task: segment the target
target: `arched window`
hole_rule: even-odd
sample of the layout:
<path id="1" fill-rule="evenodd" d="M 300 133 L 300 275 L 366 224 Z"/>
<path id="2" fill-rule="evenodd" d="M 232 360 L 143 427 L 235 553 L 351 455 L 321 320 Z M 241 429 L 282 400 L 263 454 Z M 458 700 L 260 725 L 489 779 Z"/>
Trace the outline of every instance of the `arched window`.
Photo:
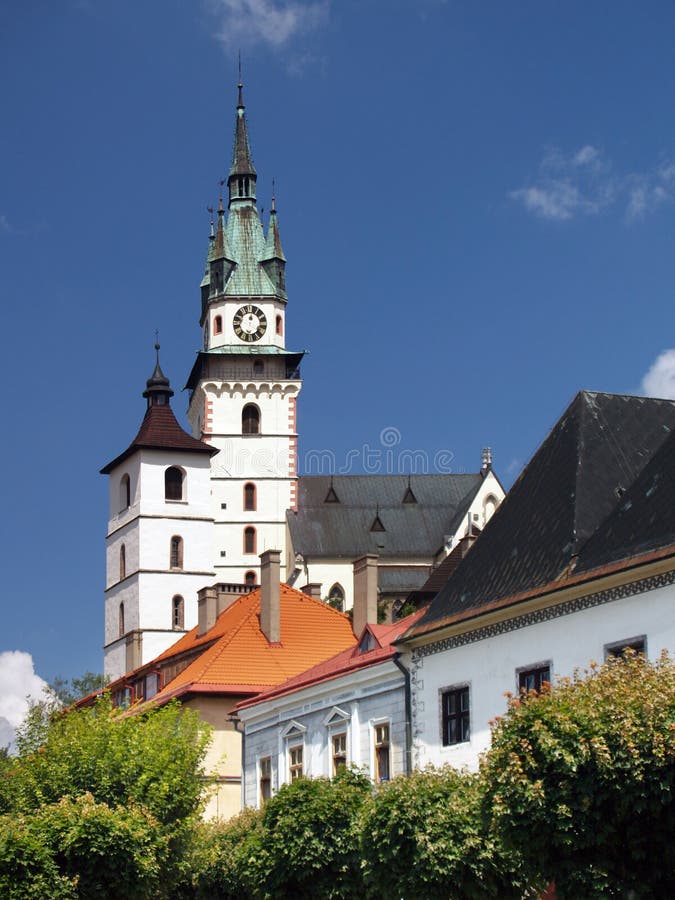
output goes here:
<path id="1" fill-rule="evenodd" d="M 130 478 L 128 474 L 124 474 L 120 481 L 120 511 L 123 511 L 129 508 L 131 504 Z"/>
<path id="2" fill-rule="evenodd" d="M 124 604 L 123 602 L 119 604 L 118 617 L 118 629 L 119 637 L 122 637 L 125 633 L 124 608 Z"/>
<path id="3" fill-rule="evenodd" d="M 175 569 L 183 569 L 183 539 L 179 536 L 172 536 L 170 543 L 170 568 Z"/>
<path id="4" fill-rule="evenodd" d="M 222 316 L 216 315 L 213 322 L 213 334 L 222 334 Z"/>
<path id="5" fill-rule="evenodd" d="M 248 404 L 244 406 L 242 413 L 242 434 L 260 434 L 260 412 L 257 406 L 253 404 Z"/>
<path id="6" fill-rule="evenodd" d="M 257 507 L 256 500 L 256 486 L 252 483 L 246 483 L 244 486 L 244 511 L 255 511 Z"/>
<path id="7" fill-rule="evenodd" d="M 335 583 L 331 588 L 328 597 L 328 604 L 339 611 L 344 611 L 345 591 L 339 583 Z"/>
<path id="8" fill-rule="evenodd" d="M 276 334 L 282 337 L 283 333 L 283 320 L 281 315 L 276 315 Z"/>
<path id="9" fill-rule="evenodd" d="M 183 499 L 183 483 L 184 475 L 182 470 L 177 467 L 173 466 L 165 469 L 165 499 L 171 501 L 179 501 Z"/>
<path id="10" fill-rule="evenodd" d="M 126 576 L 126 557 L 125 544 L 121 544 L 119 554 L 119 581 L 123 580 Z"/>
<path id="11" fill-rule="evenodd" d="M 244 529 L 244 548 L 243 552 L 246 554 L 256 554 L 256 531 L 254 527 L 250 526 Z"/>
<path id="12" fill-rule="evenodd" d="M 485 498 L 484 505 L 484 523 L 488 523 L 487 522 L 495 512 L 498 505 L 498 500 L 494 495 L 490 494 Z"/>
<path id="13" fill-rule="evenodd" d="M 264 372 L 264 364 L 262 360 L 255 360 L 253 364 L 253 371 L 254 375 L 262 375 Z"/>
<path id="14" fill-rule="evenodd" d="M 256 573 L 253 571 L 248 571 L 245 575 L 245 584 L 248 586 L 256 586 Z"/>
<path id="15" fill-rule="evenodd" d="M 184 629 L 184 597 L 177 595 L 172 598 L 172 629 Z"/>

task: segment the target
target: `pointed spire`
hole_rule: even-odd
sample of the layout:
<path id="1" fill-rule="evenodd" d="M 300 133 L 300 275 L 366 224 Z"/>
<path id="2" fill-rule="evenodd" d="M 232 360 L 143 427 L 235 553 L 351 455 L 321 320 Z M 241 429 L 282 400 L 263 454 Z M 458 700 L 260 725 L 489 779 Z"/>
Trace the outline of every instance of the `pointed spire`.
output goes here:
<path id="1" fill-rule="evenodd" d="M 248 137 L 244 103 L 243 98 L 243 87 L 240 70 L 233 153 L 233 157 L 228 179 L 229 199 L 230 205 L 235 200 L 255 200 L 255 186 L 257 174 L 252 161 Z"/>
<path id="2" fill-rule="evenodd" d="M 286 260 L 281 244 L 276 208 L 275 187 L 273 178 L 272 188 L 273 192 L 272 194 L 270 214 L 265 249 L 264 260 L 277 259 L 285 262 Z"/>
<path id="3" fill-rule="evenodd" d="M 169 405 L 170 399 L 174 393 L 170 386 L 169 380 L 164 374 L 160 366 L 159 355 L 160 345 L 158 341 L 158 332 L 156 332 L 156 342 L 154 346 L 156 353 L 156 361 L 154 370 L 151 376 L 146 383 L 146 389 L 143 393 L 143 397 L 147 399 L 147 404 L 148 408 L 159 405 Z"/>

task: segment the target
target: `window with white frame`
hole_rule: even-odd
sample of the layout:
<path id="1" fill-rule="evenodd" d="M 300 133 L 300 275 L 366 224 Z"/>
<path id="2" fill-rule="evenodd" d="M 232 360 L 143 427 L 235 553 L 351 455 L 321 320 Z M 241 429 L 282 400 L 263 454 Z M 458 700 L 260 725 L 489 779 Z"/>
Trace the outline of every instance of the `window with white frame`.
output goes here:
<path id="1" fill-rule="evenodd" d="M 390 725 L 388 721 L 383 723 L 375 724 L 373 729 L 374 747 L 374 775 L 376 783 L 390 780 L 391 775 L 390 756 Z"/>
<path id="2" fill-rule="evenodd" d="M 261 805 L 271 798 L 272 784 L 271 778 L 272 774 L 272 762 L 270 756 L 259 759 L 259 797 Z"/>
<path id="3" fill-rule="evenodd" d="M 280 734 L 284 741 L 286 758 L 286 779 L 291 782 L 307 774 L 304 756 L 304 745 L 305 735 L 307 730 L 305 726 L 293 719 Z"/>
<path id="4" fill-rule="evenodd" d="M 350 762 L 348 750 L 349 745 L 350 713 L 340 707 L 334 706 L 324 718 L 323 723 L 328 731 L 327 742 L 329 758 L 326 771 L 329 776 L 333 777 L 346 768 Z"/>
<path id="5" fill-rule="evenodd" d="M 345 770 L 347 766 L 347 735 L 345 731 L 340 733 L 334 733 L 331 738 L 332 754 L 332 775 L 335 776 L 340 772 Z"/>
<path id="6" fill-rule="evenodd" d="M 304 776 L 304 767 L 303 754 L 304 748 L 302 744 L 296 744 L 288 748 L 289 781 L 293 782 Z"/>

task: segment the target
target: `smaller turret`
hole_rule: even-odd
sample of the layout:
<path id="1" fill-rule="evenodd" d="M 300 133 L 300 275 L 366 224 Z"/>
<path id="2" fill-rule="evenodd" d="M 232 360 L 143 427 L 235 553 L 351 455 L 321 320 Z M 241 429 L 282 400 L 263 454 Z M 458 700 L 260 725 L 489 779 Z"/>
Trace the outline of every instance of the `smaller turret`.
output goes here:
<path id="1" fill-rule="evenodd" d="M 266 273 L 281 296 L 286 295 L 285 274 L 286 259 L 281 245 L 274 192 L 272 198 L 270 215 L 264 253 L 261 263 Z"/>
<path id="2" fill-rule="evenodd" d="M 149 409 L 153 406 L 162 406 L 169 405 L 170 399 L 174 394 L 173 390 L 171 389 L 169 380 L 162 371 L 159 360 L 159 355 L 160 345 L 157 341 L 154 346 L 156 353 L 156 364 L 151 377 L 146 381 L 146 389 L 143 393 L 143 397 L 147 399 L 147 408 Z"/>

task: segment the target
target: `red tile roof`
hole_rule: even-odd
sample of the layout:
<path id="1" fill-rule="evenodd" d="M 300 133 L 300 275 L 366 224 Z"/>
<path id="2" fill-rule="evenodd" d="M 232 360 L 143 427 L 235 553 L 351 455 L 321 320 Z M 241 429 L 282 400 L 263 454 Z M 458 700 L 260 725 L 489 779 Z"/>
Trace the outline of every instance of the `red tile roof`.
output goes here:
<path id="1" fill-rule="evenodd" d="M 164 405 L 150 405 L 147 410 L 138 433 L 126 450 L 100 470 L 102 474 L 108 474 L 118 465 L 138 449 L 163 449 L 202 453 L 215 454 L 217 449 L 191 436 L 183 430 L 176 419 L 171 407 L 168 403 Z"/>
<path id="2" fill-rule="evenodd" d="M 155 660 L 162 668 L 181 656 L 202 646 L 204 650 L 192 661 L 153 698 L 153 703 L 165 702 L 172 697 L 192 693 L 242 694 L 257 692 L 278 684 L 352 645 L 354 637 L 349 618 L 325 604 L 282 583 L 280 587 L 280 607 L 281 639 L 278 644 L 270 644 L 260 627 L 260 589 L 241 596 L 222 612 L 212 629 L 200 637 L 195 627 Z"/>
<path id="3" fill-rule="evenodd" d="M 414 625 L 422 616 L 424 609 L 420 609 L 396 623 L 387 625 L 367 625 L 358 641 L 354 637 L 350 646 L 335 655 L 300 673 L 278 685 L 262 692 L 251 698 L 240 702 L 236 708 L 245 708 L 257 703 L 287 695 L 304 688 L 318 684 L 385 661 L 392 658 L 396 654 L 395 642 L 406 630 Z M 370 650 L 361 653 L 359 649 L 365 632 L 371 632 L 377 644 Z"/>

